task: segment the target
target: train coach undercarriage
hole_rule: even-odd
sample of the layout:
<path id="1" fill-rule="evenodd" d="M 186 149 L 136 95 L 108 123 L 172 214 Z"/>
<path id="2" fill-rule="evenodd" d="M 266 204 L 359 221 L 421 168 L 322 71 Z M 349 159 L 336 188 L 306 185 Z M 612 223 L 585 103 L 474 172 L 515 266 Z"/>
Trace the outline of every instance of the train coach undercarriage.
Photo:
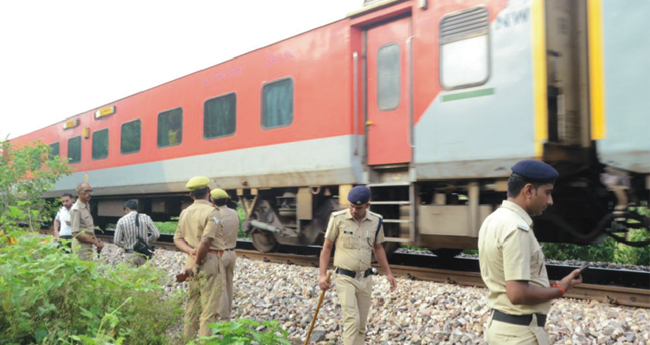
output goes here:
<path id="1" fill-rule="evenodd" d="M 368 184 L 372 191 L 371 210 L 384 216 L 384 229 L 389 253 L 404 244 L 426 247 L 441 255 L 455 255 L 463 249 L 475 249 L 480 226 L 483 220 L 498 207 L 506 197 L 507 180 L 503 179 L 484 180 L 432 181 L 412 183 L 405 181 L 386 181 Z M 650 218 L 638 212 L 635 207 L 648 205 L 647 177 L 634 175 L 608 167 L 594 173 L 594 169 L 584 169 L 562 177 L 556 184 L 554 194 L 554 204 L 541 216 L 534 219 L 536 235 L 541 242 L 572 243 L 584 245 L 599 243 L 609 236 L 622 243 L 633 246 L 647 246 L 650 240 L 630 240 L 627 235 L 632 228 L 649 228 Z M 303 245 L 321 245 L 331 211 L 347 208 L 347 193 L 353 185 L 256 190 L 238 190 L 238 196 L 249 218 L 244 222 L 243 230 L 251 235 L 255 248 L 264 252 L 276 250 L 280 244 Z"/>
<path id="2" fill-rule="evenodd" d="M 377 182 L 368 184 L 372 191 L 371 210 L 383 216 L 387 253 L 392 252 L 404 244 L 428 248 L 440 255 L 454 256 L 464 249 L 476 249 L 478 231 L 483 220 L 506 199 L 507 179 L 454 180 L 409 182 L 400 168 L 384 172 Z M 570 243 L 585 245 L 602 242 L 607 236 L 631 246 L 644 246 L 650 244 L 650 239 L 632 240 L 628 236 L 630 229 L 649 228 L 650 218 L 637 212 L 635 207 L 648 205 L 648 176 L 636 175 L 609 167 L 603 167 L 598 169 L 586 168 L 564 173 L 556 183 L 553 194 L 554 204 L 541 216 L 534 219 L 534 231 L 540 242 Z M 326 186 L 271 188 L 255 188 L 228 190 L 232 198 L 244 211 L 246 216 L 240 229 L 250 236 L 256 249 L 262 252 L 276 251 L 280 245 L 321 245 L 331 213 L 348 207 L 347 196 L 352 184 Z M 104 229 L 108 223 L 115 223 L 122 214 L 122 203 L 131 198 L 139 199 L 140 211 L 150 214 L 155 221 L 165 221 L 176 216 L 193 201 L 186 195 L 177 193 L 165 195 L 102 197 L 95 198 L 90 204 L 98 224 Z"/>

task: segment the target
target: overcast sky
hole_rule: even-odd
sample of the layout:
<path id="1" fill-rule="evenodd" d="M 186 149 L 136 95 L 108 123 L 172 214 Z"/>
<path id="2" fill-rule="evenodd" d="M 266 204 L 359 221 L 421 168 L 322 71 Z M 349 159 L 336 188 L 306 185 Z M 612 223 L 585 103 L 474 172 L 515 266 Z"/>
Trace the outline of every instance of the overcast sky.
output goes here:
<path id="1" fill-rule="evenodd" d="M 345 17 L 346 14 L 362 7 L 363 0 L 255 0 L 171 1 L 131 0 L 79 1 L 53 0 L 21 1 L 0 1 L 0 139 L 22 135 L 107 103 L 211 66 L 246 52 Z"/>

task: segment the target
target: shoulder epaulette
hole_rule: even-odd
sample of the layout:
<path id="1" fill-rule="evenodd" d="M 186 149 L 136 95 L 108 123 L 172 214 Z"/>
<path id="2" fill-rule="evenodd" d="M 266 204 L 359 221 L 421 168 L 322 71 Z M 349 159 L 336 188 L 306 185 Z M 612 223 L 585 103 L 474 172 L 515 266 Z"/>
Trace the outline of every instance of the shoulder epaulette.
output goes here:
<path id="1" fill-rule="evenodd" d="M 524 224 L 518 224 L 517 228 L 524 231 L 530 231 L 530 227 L 528 225 Z"/>
<path id="2" fill-rule="evenodd" d="M 383 216 L 380 214 L 370 211 L 367 211 L 371 214 L 369 215 L 372 215 L 380 219 L 383 219 Z"/>
<path id="3" fill-rule="evenodd" d="M 333 218 L 335 216 L 337 216 L 342 215 L 346 213 L 348 211 L 344 209 L 345 210 L 336 211 L 332 213 Z"/>

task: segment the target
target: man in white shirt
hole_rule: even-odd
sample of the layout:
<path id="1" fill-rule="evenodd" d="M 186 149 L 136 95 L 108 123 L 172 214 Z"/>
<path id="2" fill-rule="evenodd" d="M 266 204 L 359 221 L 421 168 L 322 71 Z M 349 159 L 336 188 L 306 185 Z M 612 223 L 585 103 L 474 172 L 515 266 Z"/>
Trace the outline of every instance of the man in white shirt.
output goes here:
<path id="1" fill-rule="evenodd" d="M 62 206 L 56 215 L 53 226 L 54 236 L 57 239 L 61 239 L 59 238 L 70 240 L 67 244 L 68 248 L 71 248 L 71 244 L 72 234 L 71 230 L 70 209 L 75 201 L 73 195 L 69 193 L 62 194 L 61 200 Z"/>

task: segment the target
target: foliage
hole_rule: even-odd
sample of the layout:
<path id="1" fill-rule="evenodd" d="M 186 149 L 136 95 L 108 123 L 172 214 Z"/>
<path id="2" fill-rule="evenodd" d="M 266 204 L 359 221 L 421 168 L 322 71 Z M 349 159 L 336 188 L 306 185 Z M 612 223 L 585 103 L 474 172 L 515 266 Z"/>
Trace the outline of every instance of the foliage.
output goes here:
<path id="1" fill-rule="evenodd" d="M 647 246 L 640 248 L 633 247 L 621 244 L 617 244 L 617 249 L 615 253 L 615 258 L 614 262 L 621 263 L 628 263 L 636 265 L 650 266 L 650 246 Z M 632 229 L 627 239 L 635 241 L 641 241 L 650 238 L 650 231 L 643 229 Z"/>
<path id="2" fill-rule="evenodd" d="M 650 246 L 638 248 L 618 243 L 613 239 L 609 237 L 599 244 L 583 246 L 570 244 L 564 244 L 548 243 L 544 244 L 544 254 L 548 259 L 562 261 L 577 260 L 595 262 L 607 262 L 636 265 L 650 266 Z M 646 229 L 631 229 L 627 236 L 628 240 L 637 241 L 645 240 L 650 238 L 650 232 Z M 637 212 L 646 216 L 650 216 L 650 211 L 646 205 L 636 208 L 630 208 L 628 211 Z"/>
<path id="3" fill-rule="evenodd" d="M 594 262 L 614 262 L 614 254 L 616 250 L 616 242 L 610 238 L 606 238 L 601 244 L 593 245 L 580 245 L 560 243 L 543 243 L 542 246 L 545 257 L 550 260 L 567 261 L 576 260 Z"/>
<path id="4" fill-rule="evenodd" d="M 408 250 L 424 252 L 428 252 L 429 250 L 428 248 L 420 247 L 409 245 L 401 245 L 400 248 L 403 248 Z"/>
<path id="5" fill-rule="evenodd" d="M 134 344 L 166 344 L 170 341 L 164 336 L 166 330 L 181 319 L 181 296 L 175 293 L 166 298 L 163 285 L 169 279 L 165 273 L 152 269 L 148 264 L 134 269 L 121 264 L 115 267 L 95 262 L 80 261 L 77 256 L 67 253 L 65 248 L 50 239 L 31 233 L 13 231 L 9 235 L 18 241 L 14 244 L 9 244 L 5 241 L 0 242 L 0 344 Z"/>
<path id="6" fill-rule="evenodd" d="M 6 140 L 0 142 L 0 233 L 7 232 L 19 225 L 25 225 L 33 229 L 40 229 L 40 224 L 49 221 L 53 212 L 53 206 L 49 204 L 42 198 L 42 194 L 50 190 L 54 184 L 61 176 L 70 174 L 72 170 L 59 156 L 51 156 L 51 147 L 41 142 L 35 142 L 19 146 L 12 144 Z"/>
<path id="7" fill-rule="evenodd" d="M 200 337 L 197 342 L 191 341 L 186 345 L 215 345 L 230 344 L 245 345 L 252 344 L 269 345 L 284 344 L 288 345 L 292 344 L 287 339 L 288 333 L 279 326 L 279 321 L 264 321 L 261 323 L 253 320 L 243 319 L 238 319 L 233 321 L 210 324 L 213 335 Z"/>
<path id="8" fill-rule="evenodd" d="M 176 230 L 179 217 L 171 217 L 172 221 L 164 222 L 154 222 L 155 226 L 158 228 L 160 233 L 163 234 L 174 234 Z"/>
<path id="9" fill-rule="evenodd" d="M 157 222 L 153 223 L 159 228 L 160 233 L 169 234 L 174 234 L 176 230 L 178 217 L 171 217 L 172 221 L 168 222 Z M 239 218 L 239 223 L 238 238 L 249 238 L 250 236 L 242 231 L 242 224 L 246 217 L 244 209 L 240 205 L 236 208 Z"/>
<path id="10" fill-rule="evenodd" d="M 236 210 L 239 217 L 239 225 L 238 238 L 247 238 L 251 237 L 247 233 L 243 232 L 242 227 L 243 223 L 246 218 L 246 213 L 240 202 L 237 207 Z"/>

